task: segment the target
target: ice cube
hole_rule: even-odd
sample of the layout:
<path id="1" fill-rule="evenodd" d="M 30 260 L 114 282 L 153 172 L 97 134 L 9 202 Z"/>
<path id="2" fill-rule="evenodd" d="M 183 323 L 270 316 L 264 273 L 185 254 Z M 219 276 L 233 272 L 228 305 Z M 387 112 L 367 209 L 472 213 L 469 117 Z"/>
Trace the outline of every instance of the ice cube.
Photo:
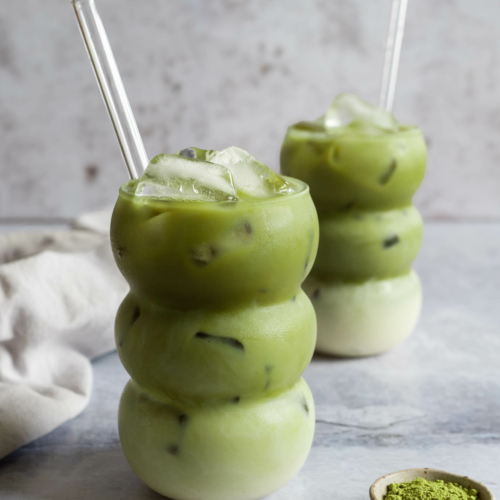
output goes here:
<path id="1" fill-rule="evenodd" d="M 324 118 L 325 129 L 332 130 L 349 125 L 362 128 L 369 133 L 380 133 L 386 131 L 397 132 L 400 126 L 392 114 L 378 107 L 368 103 L 351 94 L 344 93 L 337 96 L 325 115 Z"/>
<path id="2" fill-rule="evenodd" d="M 189 147 L 191 148 L 186 148 L 178 152 L 177 155 L 182 156 L 188 158 L 197 159 L 206 161 L 206 154 L 214 152 L 211 150 L 206 150 L 194 147 Z"/>
<path id="3" fill-rule="evenodd" d="M 206 157 L 207 161 L 221 165 L 225 167 L 231 171 L 236 189 L 244 193 L 253 197 L 269 197 L 278 194 L 286 194 L 292 191 L 288 182 L 244 150 L 237 147 L 230 147 L 220 151 L 206 151 Z"/>
<path id="4" fill-rule="evenodd" d="M 162 154 L 153 158 L 139 181 L 135 192 L 136 196 L 143 196 L 173 200 L 220 201 L 236 201 L 237 197 L 231 172 L 225 166 L 183 156 L 167 154 Z"/>
<path id="5" fill-rule="evenodd" d="M 177 155 L 192 159 L 197 158 L 197 154 L 195 148 L 191 147 L 192 148 L 186 148 L 178 152 Z"/>

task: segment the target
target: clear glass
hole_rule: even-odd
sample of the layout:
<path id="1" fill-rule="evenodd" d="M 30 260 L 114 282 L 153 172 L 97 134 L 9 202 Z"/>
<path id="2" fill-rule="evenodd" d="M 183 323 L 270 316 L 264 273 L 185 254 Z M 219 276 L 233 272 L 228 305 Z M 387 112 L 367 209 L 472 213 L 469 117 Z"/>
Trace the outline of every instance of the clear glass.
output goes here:
<path id="1" fill-rule="evenodd" d="M 301 376 L 313 354 L 316 338 L 316 322 L 313 306 L 300 287 L 312 267 L 318 244 L 318 224 L 316 212 L 306 184 L 287 178 L 295 193 L 247 201 L 170 201 L 134 196 L 136 181 L 130 181 L 122 187 L 112 218 L 111 239 L 115 261 L 132 289 L 118 310 L 115 327 L 118 355 L 131 378 L 122 395 L 119 411 L 119 432 L 123 450 L 134 472 L 154 490 L 172 499 L 199 500 L 244 500 L 264 497 L 288 482 L 301 467 L 310 449 L 314 431 L 314 405 L 311 393 Z"/>

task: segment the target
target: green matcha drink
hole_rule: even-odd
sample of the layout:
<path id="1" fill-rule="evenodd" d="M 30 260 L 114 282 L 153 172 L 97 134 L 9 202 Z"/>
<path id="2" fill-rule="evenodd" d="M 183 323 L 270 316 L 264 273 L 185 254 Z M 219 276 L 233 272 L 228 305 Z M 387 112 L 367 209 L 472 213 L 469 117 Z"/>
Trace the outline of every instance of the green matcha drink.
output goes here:
<path id="1" fill-rule="evenodd" d="M 119 355 L 131 378 L 123 393 L 119 411 L 119 431 L 124 452 L 135 473 L 155 491 L 177 500 L 248 500 L 261 498 L 285 484 L 299 471 L 310 449 L 314 430 L 314 406 L 310 390 L 301 377 L 313 354 L 316 338 L 316 321 L 312 304 L 300 287 L 313 265 L 318 245 L 318 220 L 307 186 L 301 181 L 280 177 L 241 149 L 232 147 L 220 152 L 190 148 L 175 155 L 161 155 L 152 160 L 143 177 L 122 186 L 113 215 L 111 233 L 113 251 L 118 267 L 130 285 L 130 292 L 119 309 L 116 321 L 116 341 Z"/>
<path id="2" fill-rule="evenodd" d="M 362 356 L 380 353 L 393 347 L 409 335 L 417 322 L 421 307 L 421 285 L 411 266 L 419 250 L 422 237 L 422 220 L 411 199 L 423 179 L 426 165 L 426 145 L 419 128 L 399 124 L 391 114 L 368 104 L 349 94 L 341 94 L 323 117 L 313 122 L 301 122 L 289 127 L 281 151 L 281 169 L 283 173 L 300 179 L 307 183 L 318 212 L 320 223 L 320 241 L 317 258 L 310 276 L 303 285 L 314 306 L 318 322 L 317 350 L 325 353 L 343 356 Z"/>

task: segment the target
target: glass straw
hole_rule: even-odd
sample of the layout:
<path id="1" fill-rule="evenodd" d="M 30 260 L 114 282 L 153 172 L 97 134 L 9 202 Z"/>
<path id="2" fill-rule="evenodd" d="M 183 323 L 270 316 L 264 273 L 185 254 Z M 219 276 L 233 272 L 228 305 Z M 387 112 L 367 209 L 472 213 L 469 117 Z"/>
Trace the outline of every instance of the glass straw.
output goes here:
<path id="1" fill-rule="evenodd" d="M 402 43 L 404 31 L 407 7 L 408 0 L 393 0 L 388 35 L 386 45 L 381 87 L 379 102 L 379 106 L 389 112 L 392 111 L 396 85 Z"/>
<path id="2" fill-rule="evenodd" d="M 105 30 L 97 10 L 94 0 L 73 0 L 72 2 L 83 38 L 107 109 L 117 136 L 123 156 L 130 178 L 138 179 L 138 172 L 142 173 L 148 163 L 148 158 L 119 73 Z"/>

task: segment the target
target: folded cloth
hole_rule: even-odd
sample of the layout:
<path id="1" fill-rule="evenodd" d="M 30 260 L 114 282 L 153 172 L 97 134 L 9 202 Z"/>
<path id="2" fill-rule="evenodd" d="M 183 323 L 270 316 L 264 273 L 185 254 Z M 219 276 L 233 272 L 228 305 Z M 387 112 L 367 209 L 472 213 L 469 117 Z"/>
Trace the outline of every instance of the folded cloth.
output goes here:
<path id="1" fill-rule="evenodd" d="M 127 292 L 128 286 L 118 271 L 112 257 L 108 234 L 103 233 L 109 225 L 110 212 L 84 216 L 75 225 L 84 229 L 77 229 L 0 235 L 0 458 L 46 433 L 79 414 L 88 405 L 92 383 L 91 359 L 114 349 L 113 327 L 116 310 Z"/>

